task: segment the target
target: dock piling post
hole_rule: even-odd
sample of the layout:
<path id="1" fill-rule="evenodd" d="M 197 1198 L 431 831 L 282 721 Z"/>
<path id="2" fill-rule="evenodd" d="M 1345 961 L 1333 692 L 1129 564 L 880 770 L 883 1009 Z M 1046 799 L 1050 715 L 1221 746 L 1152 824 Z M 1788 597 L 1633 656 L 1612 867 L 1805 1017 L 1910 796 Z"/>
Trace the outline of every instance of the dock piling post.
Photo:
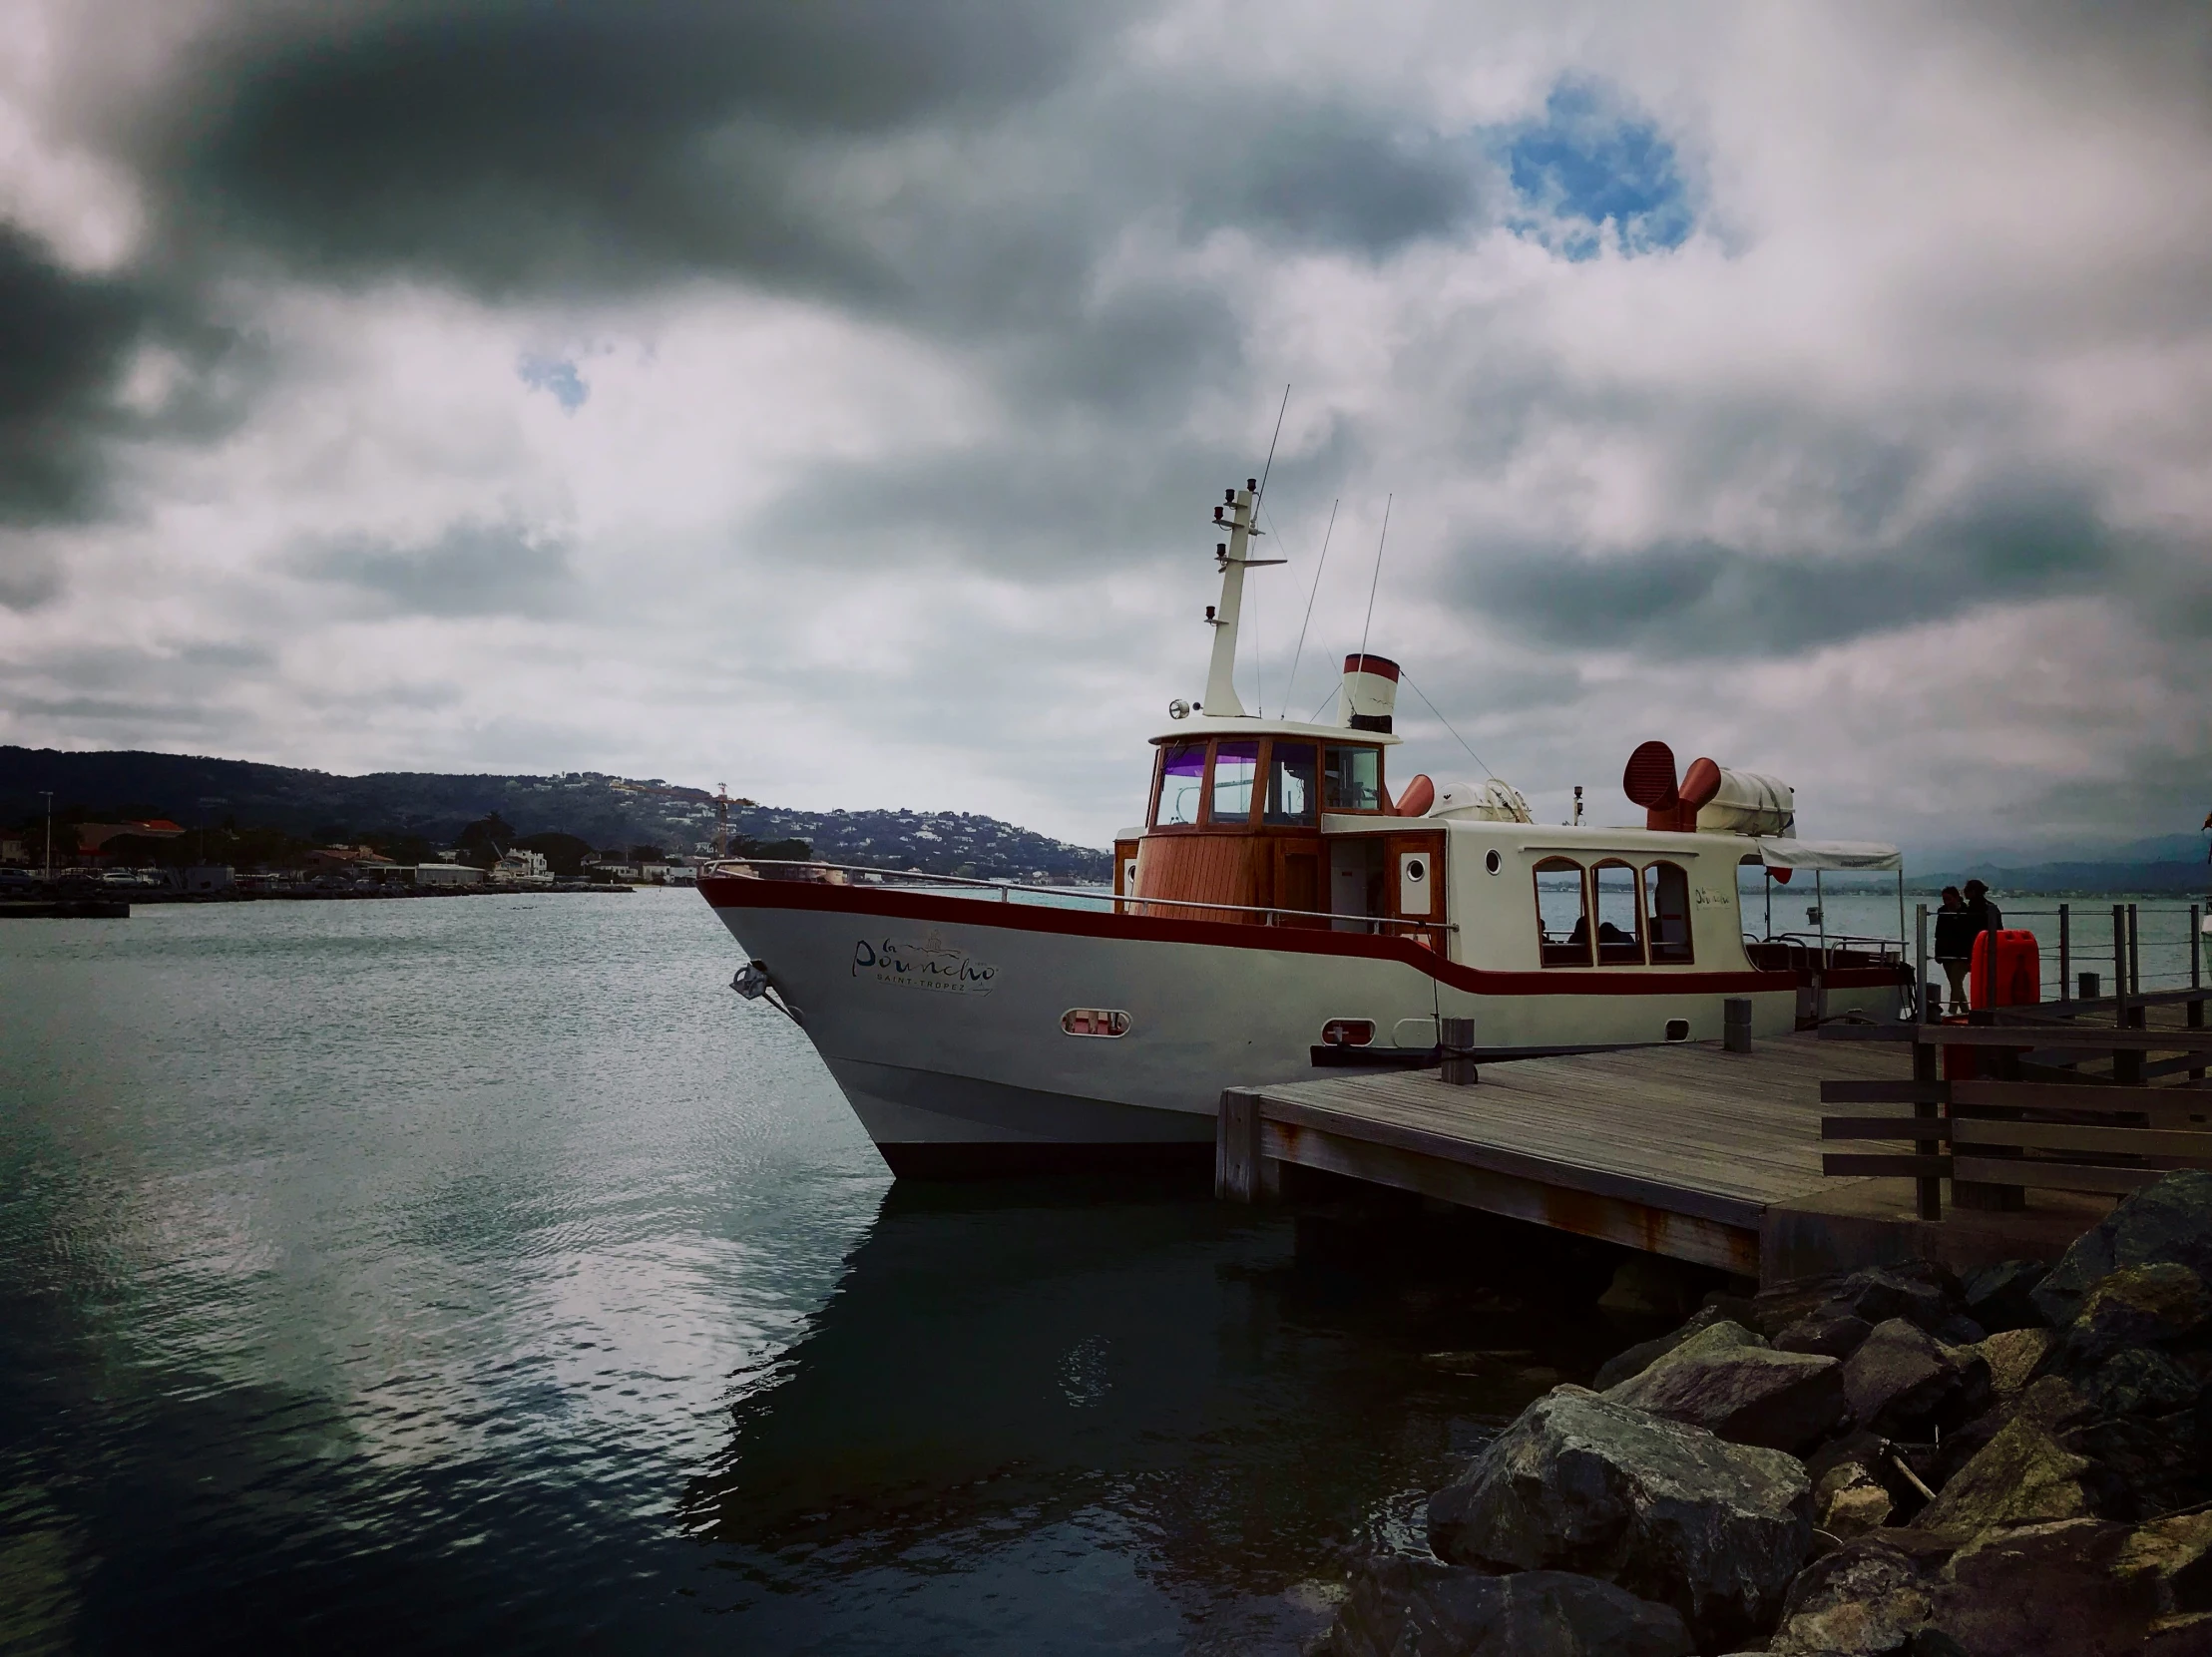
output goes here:
<path id="1" fill-rule="evenodd" d="M 2130 950 L 2129 905 L 2115 904 L 2112 909 L 2115 992 L 2115 1026 L 2123 1030 L 2131 1028 L 2135 1021 L 2130 1001 Z M 2120 1084 L 2139 1084 L 2141 1080 L 2142 1053 L 2116 1049 L 2113 1054 L 2113 1081 Z"/>
<path id="2" fill-rule="evenodd" d="M 2058 998 L 2061 1002 L 2067 999 L 2073 982 L 2070 966 L 2070 905 L 2062 902 L 2058 907 Z"/>
<path id="3" fill-rule="evenodd" d="M 1942 1217 L 1942 1180 L 1938 1177 L 1920 1177 L 1915 1180 L 1917 1214 L 1922 1221 L 1940 1221 Z M 1914 1081 L 1933 1084 L 1938 1078 L 1939 1052 L 1935 1045 L 1925 1040 L 1916 1040 L 1913 1050 Z M 1915 1118 L 1936 1118 L 1940 1110 L 1934 1100 L 1924 1099 L 1914 1102 Z M 1920 1156 L 1936 1156 L 1945 1148 L 1936 1140 L 1915 1141 L 1914 1152 Z"/>
<path id="4" fill-rule="evenodd" d="M 1254 1204 L 1267 1195 L 1262 1165 L 1262 1119 L 1258 1094 L 1230 1088 L 1222 1093 L 1217 1110 L 1216 1154 L 1216 1198 Z"/>
<path id="5" fill-rule="evenodd" d="M 1749 1053 L 1752 1049 L 1752 1001 L 1747 998 L 1726 998 L 1723 1002 L 1724 1024 L 1724 1050 L 1733 1053 Z"/>
<path id="6" fill-rule="evenodd" d="M 2202 990 L 2202 955 L 2201 934 L 2202 906 L 2192 903 L 2188 913 L 2188 946 L 2190 957 L 2190 989 Z M 2185 1020 L 2186 1029 L 2202 1029 L 2204 1024 L 2204 1000 L 2200 997 L 2186 1003 Z M 2203 1081 L 2206 1071 L 2201 1067 L 2194 1067 L 2188 1072 L 2190 1081 Z"/>
<path id="7" fill-rule="evenodd" d="M 1475 1045 L 1475 1021 L 1467 1018 L 1448 1018 L 1439 1021 L 1439 1043 L 1442 1056 L 1441 1080 L 1454 1085 L 1473 1085 L 1479 1081 L 1478 1066 L 1468 1051 Z"/>
<path id="8" fill-rule="evenodd" d="M 1924 902 L 1915 906 L 1917 947 L 1915 984 L 1920 988 L 1915 998 L 1917 1003 L 1926 1003 L 1925 991 L 1928 985 L 1929 945 L 1928 907 Z"/>

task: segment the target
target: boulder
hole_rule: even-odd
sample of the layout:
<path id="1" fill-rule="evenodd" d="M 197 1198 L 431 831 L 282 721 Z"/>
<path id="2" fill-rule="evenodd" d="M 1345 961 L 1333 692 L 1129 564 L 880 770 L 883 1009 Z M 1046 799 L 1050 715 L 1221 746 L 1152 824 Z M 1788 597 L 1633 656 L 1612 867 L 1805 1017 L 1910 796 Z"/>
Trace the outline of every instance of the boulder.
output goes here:
<path id="1" fill-rule="evenodd" d="M 2212 1613 L 2195 1613 L 2154 1620 L 2147 1631 L 2140 1657 L 2212 1657 Z"/>
<path id="2" fill-rule="evenodd" d="M 2172 1515 L 2138 1526 L 2129 1536 L 2115 1563 L 2120 1572 L 2147 1571 L 2153 1580 L 2158 1614 L 2165 1617 L 2187 1614 L 2212 1614 L 2212 1510 Z"/>
<path id="3" fill-rule="evenodd" d="M 1752 1316 L 1739 1320 L 1771 1340 L 1784 1329 L 1829 1303 L 1842 1281 L 1842 1274 L 1826 1274 L 1816 1277 L 1785 1281 L 1760 1290 L 1752 1299 Z"/>
<path id="4" fill-rule="evenodd" d="M 1941 1490 L 1976 1456 L 1989 1445 L 2010 1418 L 1999 1408 L 1991 1408 L 1963 1426 L 1941 1434 L 1940 1439 L 1925 1451 L 1914 1446 L 1916 1469 L 1932 1487 Z"/>
<path id="5" fill-rule="evenodd" d="M 1932 1623 L 1943 1557 L 1896 1546 L 1891 1538 L 1877 1534 L 1851 1542 L 1809 1565 L 1791 1585 L 1780 1624 L 1767 1650 L 1788 1657 L 1834 1654 L 1838 1657 L 1870 1657 L 1911 1652 L 1915 1635 Z"/>
<path id="6" fill-rule="evenodd" d="M 1701 1270 L 1658 1255 L 1637 1252 L 1626 1255 L 1614 1270 L 1609 1285 L 1594 1304 L 1602 1312 L 1631 1316 L 1682 1317 L 1699 1304 L 1699 1282 L 1710 1280 Z"/>
<path id="7" fill-rule="evenodd" d="M 2094 1412 L 2077 1388 L 2060 1375 L 2046 1375 L 2030 1383 L 2010 1405 L 2010 1418 L 2030 1421 L 2055 1435 L 2086 1421 Z"/>
<path id="8" fill-rule="evenodd" d="M 1894 1318 L 1878 1325 L 1844 1366 L 1843 1384 L 1853 1416 L 1861 1427 L 1896 1438 L 1924 1437 L 1929 1426 L 1954 1426 L 1976 1415 L 1987 1401 L 1990 1383 L 1987 1365 L 1966 1349 L 1947 1350 L 1907 1319 Z"/>
<path id="9" fill-rule="evenodd" d="M 1427 1508 L 1430 1543 L 1444 1560 L 1491 1570 L 1569 1570 L 1602 1577 L 1637 1595 L 1676 1607 L 1702 1649 L 1720 1650 L 1769 1626 L 1811 1545 L 1810 1488 L 1803 1465 L 1780 1451 L 1728 1443 L 1700 1429 L 1660 1419 L 1576 1387 L 1561 1387 L 1533 1405 L 1476 1458 L 1461 1480 L 1432 1495 Z"/>
<path id="10" fill-rule="evenodd" d="M 2049 1273 L 2043 1262 L 2008 1260 L 1968 1272 L 1962 1283 L 1966 1312 L 1991 1334 L 2040 1326 L 2045 1320 L 2032 1298 L 2032 1292 Z"/>
<path id="11" fill-rule="evenodd" d="M 1989 1332 L 1979 1323 L 1962 1312 L 1951 1312 L 1928 1330 L 1940 1344 L 1955 1347 L 1975 1346 L 1986 1339 Z"/>
<path id="12" fill-rule="evenodd" d="M 1927 1499 L 1905 1474 L 1905 1463 L 1889 1441 L 1876 1433 L 1853 1432 L 1822 1446 L 1807 1458 L 1808 1475 L 1816 1487 L 1843 1468 L 1857 1468 L 1860 1475 L 1883 1488 L 1891 1505 L 1890 1524 L 1901 1523 L 1919 1510 Z"/>
<path id="13" fill-rule="evenodd" d="M 2212 1457 L 2193 1411 L 2160 1416 L 2095 1416 L 2061 1435 L 2067 1449 L 2088 1458 L 2095 1467 L 2094 1491 L 2099 1511 L 2111 1517 L 2147 1518 L 2212 1501 Z"/>
<path id="14" fill-rule="evenodd" d="M 1952 1314 L 1964 1309 L 1963 1293 L 1957 1278 L 1936 1262 L 1913 1260 L 1851 1273 L 1844 1279 L 1835 1298 L 1849 1304 L 1852 1310 L 1873 1325 L 1901 1317 L 1925 1330 L 1934 1331 Z"/>
<path id="15" fill-rule="evenodd" d="M 2212 1172 L 2185 1171 L 2171 1173 L 2125 1197 L 2104 1220 L 2073 1243 L 2048 1275 L 2032 1290 L 2032 1298 L 2044 1321 L 2056 1328 L 2072 1323 L 2093 1284 L 2124 1267 L 2168 1263 L 2187 1266 L 2201 1278 L 2212 1278 Z"/>
<path id="16" fill-rule="evenodd" d="M 1580 1657 L 1586 1653 L 1618 1653 L 1625 1657 L 1685 1657 L 1696 1649 L 1677 1610 L 1640 1599 L 1617 1586 L 1586 1575 L 1536 1569 L 1503 1576 L 1427 1560 L 1386 1554 L 1361 1562 L 1330 1629 L 1312 1649 L 1317 1657 Z"/>
<path id="17" fill-rule="evenodd" d="M 2082 1378 L 2081 1393 L 2090 1406 L 2105 1415 L 2164 1415 L 2193 1407 L 2205 1385 L 2194 1372 L 2168 1354 L 2154 1349 L 2136 1348 L 2118 1352 Z"/>
<path id="18" fill-rule="evenodd" d="M 1727 1290 L 1715 1290 L 1707 1293 L 1701 1301 L 1702 1309 L 1714 1311 L 1724 1318 L 1749 1328 L 1758 1328 L 1755 1300 L 1750 1296 L 1737 1294 Z"/>
<path id="19" fill-rule="evenodd" d="M 2125 1349 L 2186 1340 L 2212 1324 L 2212 1299 L 2200 1274 L 2176 1262 L 2158 1262 L 2120 1268 L 2092 1285 L 2082 1299 L 2078 1313 L 2062 1332 L 2071 1362 L 2098 1362 Z"/>
<path id="20" fill-rule="evenodd" d="M 1774 1338 L 1773 1345 L 1777 1351 L 1823 1355 L 1838 1359 L 1848 1358 L 1871 1333 L 1872 1325 L 1842 1302 L 1826 1302 L 1781 1330 Z"/>
<path id="21" fill-rule="evenodd" d="M 2000 1406 L 2007 1405 L 2023 1391 L 2057 1339 L 2051 1331 L 2037 1327 L 2021 1327 L 2001 1331 L 1987 1338 L 1976 1346 L 1975 1352 L 1988 1365 L 1993 1397 Z"/>
<path id="22" fill-rule="evenodd" d="M 1767 1350 L 1738 1326 L 1725 1324 L 1708 1329 L 1603 1395 L 1664 1418 L 1704 1428 L 1731 1442 L 1793 1451 L 1806 1448 L 1836 1429 L 1847 1415 L 1840 1363 L 1835 1358 Z"/>
<path id="23" fill-rule="evenodd" d="M 1847 1313 L 1874 1325 L 1900 1316 L 1929 1331 L 1965 1307 L 1958 1279 L 1938 1263 L 1908 1259 L 1879 1267 L 1786 1282 L 1761 1291 L 1754 1299 L 1755 1327 L 1770 1338 L 1817 1310 Z"/>
<path id="24" fill-rule="evenodd" d="M 1945 1485 L 1914 1521 L 1915 1528 L 1961 1540 L 1995 1528 L 2091 1516 L 2095 1506 L 2089 1481 L 2090 1461 L 2067 1450 L 2048 1431 L 2029 1420 L 2015 1419 L 2000 1429 Z"/>
<path id="25" fill-rule="evenodd" d="M 1844 1461 L 1833 1467 L 1814 1484 L 1814 1522 L 1817 1529 L 1841 1540 L 1849 1540 L 1888 1524 L 1896 1509 L 1885 1483 L 1875 1478 L 1864 1462 Z"/>
<path id="26" fill-rule="evenodd" d="M 1763 1339 L 1729 1318 L 1721 1306 L 1707 1306 L 1671 1333 L 1630 1347 L 1600 1366 L 1594 1379 L 1595 1390 L 1603 1392 L 1639 1373 L 1659 1358 L 1675 1350 L 1687 1342 L 1715 1328 L 1733 1331 L 1739 1344 L 1764 1346 Z"/>
<path id="27" fill-rule="evenodd" d="M 2117 1568 L 2130 1533 L 2126 1526 L 2085 1518 L 1992 1532 L 1961 1548 L 1948 1565 L 1934 1596 L 1934 1622 L 1971 1652 L 2019 1657 L 2114 1657 L 2137 1652 L 2157 1614 L 2157 1592 L 2150 1572 Z"/>

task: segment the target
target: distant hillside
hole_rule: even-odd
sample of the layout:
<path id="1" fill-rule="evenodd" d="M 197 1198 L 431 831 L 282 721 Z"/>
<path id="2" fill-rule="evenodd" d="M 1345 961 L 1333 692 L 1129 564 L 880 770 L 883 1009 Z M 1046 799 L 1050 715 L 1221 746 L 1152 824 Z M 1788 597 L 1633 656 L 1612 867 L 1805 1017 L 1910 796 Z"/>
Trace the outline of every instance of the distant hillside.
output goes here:
<path id="1" fill-rule="evenodd" d="M 641 793 L 607 774 L 574 772 L 546 776 L 397 772 L 350 776 L 242 761 L 136 751 L 72 752 L 0 745 L 0 824 L 26 823 L 44 813 L 43 790 L 53 791 L 56 810 L 79 816 L 164 816 L 188 827 L 267 827 L 324 842 L 347 843 L 379 834 L 401 833 L 449 844 L 467 823 L 497 812 L 522 835 L 561 830 L 608 849 L 649 843 L 678 852 L 705 849 L 717 822 L 711 798 L 703 790 L 678 790 L 682 797 Z M 1061 883 L 1108 881 L 1110 853 L 1069 845 L 988 817 L 952 812 L 872 811 L 816 813 L 760 805 L 731 807 L 731 831 L 757 840 L 804 839 L 827 861 Z"/>
<path id="2" fill-rule="evenodd" d="M 1917 889 L 1937 889 L 1949 885 L 1962 885 L 1971 878 L 1979 878 L 1995 891 L 2102 894 L 2111 893 L 2199 893 L 2212 891 L 2212 867 L 2201 859 L 2193 861 L 2151 862 L 2053 862 L 2021 867 L 2001 867 L 1984 862 L 1948 872 L 1908 875 L 1909 883 Z"/>

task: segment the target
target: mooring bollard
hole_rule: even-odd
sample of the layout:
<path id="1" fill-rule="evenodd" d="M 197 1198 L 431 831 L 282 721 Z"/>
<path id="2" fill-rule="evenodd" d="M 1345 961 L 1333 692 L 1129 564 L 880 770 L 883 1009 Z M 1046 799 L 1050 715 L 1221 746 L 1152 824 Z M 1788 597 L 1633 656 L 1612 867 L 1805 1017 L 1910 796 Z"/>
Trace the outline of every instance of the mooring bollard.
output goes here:
<path id="1" fill-rule="evenodd" d="M 1728 998 L 1723 1001 L 1724 1023 L 1724 1051 L 1748 1054 L 1752 1049 L 1752 1002 L 1747 998 Z"/>
<path id="2" fill-rule="evenodd" d="M 1479 1081 L 1477 1064 L 1471 1054 L 1475 1041 L 1475 1020 L 1463 1018 L 1447 1018 L 1439 1022 L 1442 1081 L 1457 1085 L 1472 1085 Z"/>

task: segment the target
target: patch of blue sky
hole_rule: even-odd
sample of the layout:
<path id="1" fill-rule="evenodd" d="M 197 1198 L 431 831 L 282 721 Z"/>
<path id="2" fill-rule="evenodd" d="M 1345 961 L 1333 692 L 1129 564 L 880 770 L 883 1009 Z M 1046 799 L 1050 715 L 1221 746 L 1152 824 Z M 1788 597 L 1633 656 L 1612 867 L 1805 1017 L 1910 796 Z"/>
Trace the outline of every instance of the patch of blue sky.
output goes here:
<path id="1" fill-rule="evenodd" d="M 526 355 L 518 365 L 517 372 L 523 382 L 534 389 L 546 391 L 566 410 L 572 413 L 589 399 L 590 385 L 582 378 L 575 360 L 548 356 Z"/>
<path id="2" fill-rule="evenodd" d="M 1674 149 L 1654 124 L 1598 83 L 1562 80 L 1548 95 L 1542 118 L 1510 127 L 1497 135 L 1498 152 L 1518 201 L 1507 220 L 1511 227 L 1571 261 L 1595 257 L 1610 239 L 1624 255 L 1648 254 L 1679 246 L 1696 222 Z"/>

